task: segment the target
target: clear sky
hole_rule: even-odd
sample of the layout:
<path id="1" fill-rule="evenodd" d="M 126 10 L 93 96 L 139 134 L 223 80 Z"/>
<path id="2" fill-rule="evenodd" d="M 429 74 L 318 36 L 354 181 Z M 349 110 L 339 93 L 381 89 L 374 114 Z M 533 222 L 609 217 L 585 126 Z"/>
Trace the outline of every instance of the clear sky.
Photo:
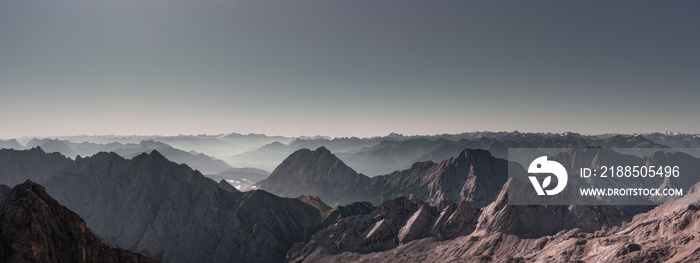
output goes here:
<path id="1" fill-rule="evenodd" d="M 659 131 L 700 132 L 700 1 L 516 1 L 292 0 L 278 1 L 256 0 L 0 0 L 0 138 L 89 134 L 213 134 L 234 132 L 279 135 L 375 136 L 396 132 L 406 134 L 431 134 L 486 130 L 600 133 L 612 132 L 627 133 Z"/>

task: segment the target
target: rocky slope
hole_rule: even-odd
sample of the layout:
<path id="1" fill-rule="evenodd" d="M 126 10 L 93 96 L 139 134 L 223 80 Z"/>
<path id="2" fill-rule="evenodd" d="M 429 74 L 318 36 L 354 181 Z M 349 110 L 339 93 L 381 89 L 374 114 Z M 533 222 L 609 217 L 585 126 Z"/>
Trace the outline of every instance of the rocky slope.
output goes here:
<path id="1" fill-rule="evenodd" d="M 450 201 L 441 202 L 439 206 L 430 206 L 423 201 L 414 202 L 405 197 L 384 201 L 379 207 L 370 214 L 351 217 L 339 220 L 315 234 L 311 241 L 304 244 L 298 243 L 290 251 L 287 256 L 287 260 L 292 262 L 307 261 L 322 261 L 326 257 L 344 252 L 365 253 L 390 250 L 401 244 L 405 244 L 417 239 L 432 237 L 440 240 L 453 238 L 468 233 L 474 229 L 474 222 L 479 210 L 471 203 L 465 200 L 458 203 Z"/>
<path id="2" fill-rule="evenodd" d="M 458 155 L 440 163 L 426 162 L 415 163 L 410 169 L 396 172 L 387 175 L 373 177 L 366 188 L 373 199 L 369 200 L 376 203 L 401 196 L 407 196 L 414 200 L 421 199 L 431 204 L 437 204 L 443 200 L 470 200 L 480 207 L 490 203 L 494 200 L 501 188 L 508 178 L 508 161 L 493 157 L 488 151 L 466 149 Z"/>
<path id="3" fill-rule="evenodd" d="M 477 217 L 470 222 L 463 221 L 457 229 L 467 229 L 466 233 L 447 238 L 426 235 L 408 242 L 400 242 L 401 233 L 410 233 L 395 230 L 420 223 L 412 218 L 421 218 L 417 205 L 398 199 L 385 202 L 378 210 L 369 215 L 346 218 L 319 232 L 307 244 L 296 244 L 287 255 L 287 259 L 293 262 L 374 262 L 386 261 L 407 262 L 697 262 L 700 257 L 700 185 L 699 183 L 681 200 L 684 205 L 676 204 L 663 205 L 629 219 L 612 206 L 506 206 L 507 192 L 503 190 L 495 202 L 477 212 Z M 379 210 L 387 210 L 386 206 L 397 212 L 380 214 Z M 433 226 L 440 221 L 433 218 Z M 387 220 L 387 215 L 396 220 Z"/>
<path id="4" fill-rule="evenodd" d="M 46 193 L 43 187 L 30 181 L 28 181 L 11 189 L 3 184 L 0 193 L 0 261 L 5 262 L 139 262 L 148 263 L 157 261 L 146 256 L 121 249 L 104 242 L 93 233 L 79 216 L 60 204 Z"/>
<path id="5" fill-rule="evenodd" d="M 294 242 L 304 241 L 323 226 L 325 211 L 297 199 L 282 198 L 260 190 L 242 193 L 227 189 L 186 166 L 171 162 L 156 151 L 127 160 L 114 153 L 99 153 L 91 157 L 79 158 L 73 161 L 57 154 L 47 154 L 36 148 L 27 151 L 1 150 L 0 155 L 7 158 L 0 159 L 0 183 L 11 183 L 21 178 L 38 178 L 52 196 L 82 217 L 99 236 L 120 247 L 147 254 L 165 262 L 279 262 Z"/>
<path id="6" fill-rule="evenodd" d="M 309 242 L 295 245 L 287 254 L 287 260 L 294 262 L 346 262 L 350 261 L 369 262 L 383 261 L 410 262 L 444 262 L 455 261 L 476 262 L 481 261 L 512 262 L 520 260 L 533 260 L 571 262 L 584 258 L 585 253 L 575 250 L 604 231 L 616 230 L 627 218 L 613 206 L 507 206 L 507 186 L 506 184 L 495 202 L 481 210 L 465 200 L 457 204 L 445 200 L 437 206 L 430 206 L 422 202 L 413 202 L 403 198 L 386 201 L 370 215 L 363 215 L 343 219 L 315 234 Z"/>
<path id="7" fill-rule="evenodd" d="M 317 195 L 333 206 L 347 204 L 356 201 L 365 201 L 365 192 L 356 190 L 369 182 L 368 176 L 357 173 L 349 167 L 323 146 L 313 151 L 306 149 L 296 151 L 281 163 L 268 178 L 257 183 L 256 187 L 284 197 L 297 197 L 301 195 Z"/>
<path id="8" fill-rule="evenodd" d="M 507 161 L 493 157 L 487 150 L 465 150 L 457 156 L 439 163 L 427 162 L 416 163 L 409 169 L 371 178 L 357 173 L 325 148 L 321 147 L 314 151 L 303 149 L 292 154 L 266 179 L 260 182 L 256 186 L 282 196 L 293 197 L 301 195 L 318 195 L 322 199 L 333 205 L 346 204 L 355 201 L 369 201 L 375 204 L 401 196 L 408 196 L 411 200 L 421 199 L 435 205 L 443 200 L 472 200 L 479 206 L 484 206 L 493 201 L 508 177 Z"/>

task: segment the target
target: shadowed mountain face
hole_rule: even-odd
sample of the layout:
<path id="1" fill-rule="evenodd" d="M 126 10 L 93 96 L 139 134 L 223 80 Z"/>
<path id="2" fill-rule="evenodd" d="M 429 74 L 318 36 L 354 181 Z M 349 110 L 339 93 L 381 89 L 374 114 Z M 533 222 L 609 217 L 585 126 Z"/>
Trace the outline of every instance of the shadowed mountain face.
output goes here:
<path id="1" fill-rule="evenodd" d="M 29 179 L 42 183 L 47 181 L 53 176 L 55 176 L 57 171 L 62 170 L 69 166 L 73 161 L 59 153 L 46 153 L 39 147 L 28 150 L 21 151 L 8 149 L 0 149 L 0 184 L 5 184 L 11 186 L 19 184 Z"/>
<path id="2" fill-rule="evenodd" d="M 570 133 L 565 135 L 549 136 L 544 136 L 533 134 L 512 135 L 493 138 L 489 137 L 483 137 L 472 139 L 449 140 L 441 137 L 436 139 L 420 138 L 393 141 L 388 139 L 372 146 L 353 152 L 343 152 L 337 153 L 347 164 L 358 171 L 369 175 L 384 174 L 409 168 L 414 162 L 430 161 L 439 162 L 456 156 L 465 149 L 482 149 L 487 150 L 494 156 L 498 158 L 507 159 L 508 148 L 574 148 L 592 146 L 597 146 L 617 148 L 667 148 L 667 146 L 653 142 L 641 136 L 627 136 L 619 135 L 601 139 L 594 137 L 584 137 L 577 134 Z"/>
<path id="3" fill-rule="evenodd" d="M 9 187 L 2 185 L 0 191 L 0 261 L 5 262 L 139 262 L 148 263 L 157 261 L 146 256 L 121 249 L 105 243 L 92 232 L 78 215 L 61 205 L 46 193 L 43 187 L 30 181 L 16 186 L 10 191 Z"/>
<path id="4" fill-rule="evenodd" d="M 57 152 L 74 159 L 78 156 L 90 156 L 102 152 L 114 152 L 125 158 L 132 158 L 142 153 L 149 153 L 154 150 L 158 150 L 162 154 L 174 162 L 187 164 L 194 169 L 200 170 L 203 174 L 215 174 L 233 168 L 223 161 L 201 153 L 189 152 L 174 148 L 165 143 L 151 140 L 144 140 L 139 143 L 133 143 L 123 144 L 115 142 L 104 144 L 91 143 L 87 142 L 77 143 L 65 140 L 49 139 L 40 139 L 34 138 L 24 147 L 16 147 L 13 149 L 26 149 L 39 147 L 46 152 Z M 11 143 L 7 147 L 0 141 L 0 148 L 13 148 Z"/>
<path id="5" fill-rule="evenodd" d="M 100 153 L 88 158 L 78 158 L 74 161 L 55 154 L 45 154 L 39 148 L 26 151 L 2 150 L 0 154 L 6 158 L 0 159 L 0 183 L 13 183 L 23 175 L 25 179 L 30 177 L 42 182 L 52 196 L 85 219 L 87 225 L 103 238 L 120 247 L 144 253 L 166 262 L 227 262 L 236 261 L 259 262 L 281 262 L 292 243 L 306 240 L 323 225 L 325 210 L 296 199 L 281 198 L 261 190 L 242 193 L 227 189 L 186 166 L 170 162 L 157 151 L 139 155 L 130 160 L 125 159 L 114 153 Z M 350 211 L 368 212 L 362 209 Z"/>
<path id="6" fill-rule="evenodd" d="M 314 151 L 303 149 L 292 154 L 266 179 L 260 182 L 256 186 L 282 196 L 292 197 L 302 195 L 318 195 L 332 205 L 349 203 L 355 201 L 369 201 L 375 204 L 401 196 L 407 196 L 411 199 L 421 199 L 433 204 L 436 204 L 443 200 L 472 200 L 479 206 L 484 206 L 494 200 L 498 192 L 507 179 L 507 161 L 495 158 L 483 150 L 465 150 L 457 156 L 439 163 L 428 162 L 416 163 L 409 169 L 371 178 L 355 172 L 329 151 L 322 147 Z"/>
<path id="7" fill-rule="evenodd" d="M 365 200 L 361 191 L 355 190 L 369 182 L 369 177 L 358 174 L 325 148 L 321 147 L 314 151 L 303 149 L 295 152 L 281 163 L 268 178 L 256 184 L 257 187 L 285 197 L 296 197 L 302 195 L 317 195 L 323 200 L 327 200 L 331 205 L 342 204 Z"/>

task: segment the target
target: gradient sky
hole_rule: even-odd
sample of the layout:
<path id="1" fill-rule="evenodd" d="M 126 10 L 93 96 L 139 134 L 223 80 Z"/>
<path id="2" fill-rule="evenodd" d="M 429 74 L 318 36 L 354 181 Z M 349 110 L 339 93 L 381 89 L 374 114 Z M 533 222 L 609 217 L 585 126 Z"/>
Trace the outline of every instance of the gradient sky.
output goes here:
<path id="1" fill-rule="evenodd" d="M 626 133 L 669 131 L 700 133 L 700 1 L 402 1 L 348 0 L 344 1 L 124 0 L 0 0 L 0 138 L 89 134 L 213 134 L 234 132 L 279 135 L 375 136 L 396 132 L 406 134 L 431 134 L 487 130 L 601 133 L 613 132 Z"/>

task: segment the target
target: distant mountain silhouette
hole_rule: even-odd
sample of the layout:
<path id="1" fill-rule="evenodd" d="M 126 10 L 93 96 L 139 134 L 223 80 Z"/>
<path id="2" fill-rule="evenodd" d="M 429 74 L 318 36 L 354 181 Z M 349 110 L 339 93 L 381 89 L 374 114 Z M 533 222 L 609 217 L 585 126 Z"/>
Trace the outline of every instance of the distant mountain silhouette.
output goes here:
<path id="1" fill-rule="evenodd" d="M 464 148 L 488 150 L 495 157 L 503 159 L 508 158 L 508 148 L 574 148 L 595 146 L 617 148 L 668 148 L 668 146 L 652 142 L 640 135 L 632 136 L 618 135 L 604 138 L 586 137 L 573 133 L 546 136 L 537 134 L 513 134 L 493 137 L 483 137 L 472 139 L 462 139 L 455 141 L 443 138 L 430 139 L 426 138 L 414 138 L 402 140 L 386 140 L 374 145 L 355 152 L 341 152 L 336 154 L 350 166 L 358 171 L 370 175 L 386 174 L 398 170 L 408 169 L 414 162 L 428 161 L 439 162 L 458 155 Z"/>
<path id="2" fill-rule="evenodd" d="M 20 149 L 40 147 L 47 152 L 57 152 L 74 159 L 78 156 L 90 156 L 100 152 L 114 152 L 125 158 L 131 158 L 142 153 L 149 153 L 153 150 L 157 150 L 169 159 L 175 162 L 187 164 L 194 169 L 200 170 L 203 174 L 216 174 L 232 168 L 232 167 L 225 162 L 206 155 L 201 153 L 193 153 L 174 148 L 165 143 L 151 140 L 144 140 L 137 144 L 131 143 L 125 144 L 117 143 L 99 144 L 86 142 L 80 143 L 74 143 L 66 140 L 48 139 L 40 139 L 34 138 L 24 147 L 14 148 Z M 6 149 L 12 147 L 2 147 Z"/>
<path id="3" fill-rule="evenodd" d="M 644 136 L 655 143 L 666 145 L 670 147 L 677 148 L 696 148 L 700 147 L 700 136 L 696 134 L 665 133 L 652 133 L 644 135 Z"/>
<path id="4" fill-rule="evenodd" d="M 201 153 L 196 154 L 171 147 L 170 145 L 161 142 L 151 141 L 150 140 L 139 143 L 139 147 L 128 147 L 111 150 L 114 152 L 125 158 L 132 158 L 142 153 L 148 153 L 154 150 L 156 150 L 170 160 L 179 163 L 187 164 L 189 166 L 200 171 L 204 174 L 216 174 L 232 168 L 232 167 L 225 162 L 206 155 Z"/>
<path id="5" fill-rule="evenodd" d="M 71 158 L 75 158 L 78 154 L 66 144 L 67 142 L 62 141 L 53 139 L 37 139 L 36 138 L 28 142 L 26 146 L 28 148 L 41 147 L 45 151 L 49 153 L 53 152 L 57 152 Z"/>
<path id="6" fill-rule="evenodd" d="M 19 150 L 24 149 L 24 145 L 23 147 L 16 139 L 11 139 L 9 140 L 0 140 L 0 149 L 14 149 Z"/>
<path id="7" fill-rule="evenodd" d="M 227 162 L 235 166 L 239 166 L 256 167 L 270 171 L 272 170 L 290 154 L 296 150 L 279 142 L 273 142 L 256 149 L 232 156 L 226 159 Z"/>

